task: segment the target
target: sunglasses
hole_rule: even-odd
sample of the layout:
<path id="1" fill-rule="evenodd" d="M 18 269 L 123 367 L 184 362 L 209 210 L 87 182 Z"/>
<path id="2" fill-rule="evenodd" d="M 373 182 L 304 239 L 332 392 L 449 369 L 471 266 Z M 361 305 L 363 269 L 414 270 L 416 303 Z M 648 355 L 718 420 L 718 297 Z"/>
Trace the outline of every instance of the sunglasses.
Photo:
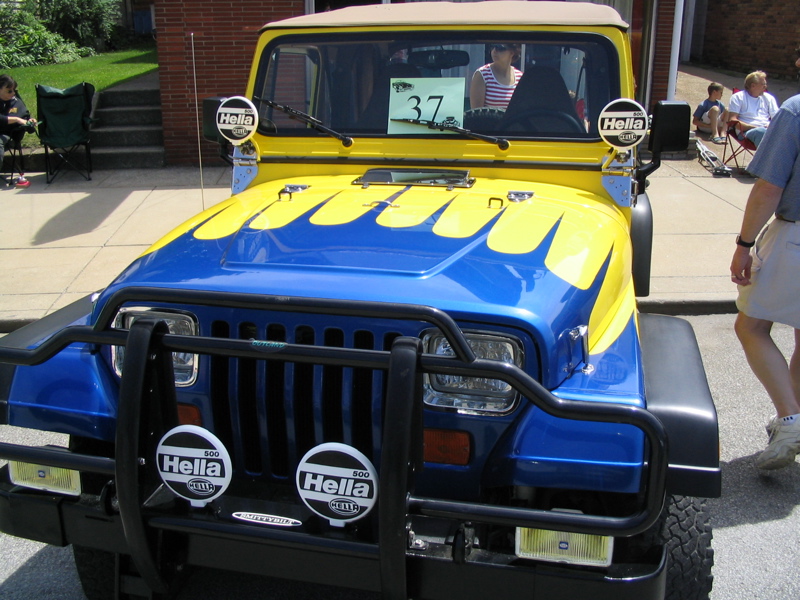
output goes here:
<path id="1" fill-rule="evenodd" d="M 500 52 L 502 52 L 510 50 L 508 46 L 500 44 L 496 44 L 491 46 L 491 49 Z"/>

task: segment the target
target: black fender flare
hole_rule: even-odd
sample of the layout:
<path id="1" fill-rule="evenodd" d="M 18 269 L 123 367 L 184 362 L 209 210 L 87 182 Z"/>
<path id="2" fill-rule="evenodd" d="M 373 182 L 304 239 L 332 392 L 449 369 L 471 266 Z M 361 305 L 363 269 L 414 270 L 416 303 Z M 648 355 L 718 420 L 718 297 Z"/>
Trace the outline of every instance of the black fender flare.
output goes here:
<path id="1" fill-rule="evenodd" d="M 636 203 L 631 209 L 632 274 L 635 294 L 638 297 L 649 297 L 653 238 L 653 216 L 650 201 L 646 193 L 639 193 Z"/>
<path id="2" fill-rule="evenodd" d="M 663 315 L 639 314 L 639 326 L 647 409 L 661 421 L 667 431 L 669 444 L 666 494 L 706 497 L 719 497 L 721 493 L 721 472 L 719 462 L 719 435 L 717 413 L 708 384 L 698 344 L 691 324 L 682 318 Z"/>

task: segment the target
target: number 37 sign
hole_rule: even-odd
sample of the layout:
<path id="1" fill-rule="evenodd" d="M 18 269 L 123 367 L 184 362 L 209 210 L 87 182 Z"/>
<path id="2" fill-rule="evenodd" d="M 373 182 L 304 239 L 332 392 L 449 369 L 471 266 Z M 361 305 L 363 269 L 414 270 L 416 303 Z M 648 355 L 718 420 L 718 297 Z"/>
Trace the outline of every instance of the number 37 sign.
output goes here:
<path id="1" fill-rule="evenodd" d="M 465 80 L 461 78 L 392 78 L 390 83 L 389 118 L 387 129 L 387 134 L 451 133 L 446 131 L 424 130 L 421 125 L 398 121 L 395 119 L 410 119 L 439 122 L 456 120 L 454 124 L 462 125 L 464 109 Z"/>

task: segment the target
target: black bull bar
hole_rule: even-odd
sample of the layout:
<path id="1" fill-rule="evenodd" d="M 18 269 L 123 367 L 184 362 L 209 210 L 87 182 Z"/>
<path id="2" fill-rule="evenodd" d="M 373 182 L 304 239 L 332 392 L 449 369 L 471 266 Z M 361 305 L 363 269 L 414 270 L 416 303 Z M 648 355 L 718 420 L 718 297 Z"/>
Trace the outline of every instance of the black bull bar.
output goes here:
<path id="1" fill-rule="evenodd" d="M 115 459 L 5 443 L 0 443 L 0 458 L 115 476 L 120 517 L 129 551 L 143 579 L 154 592 L 165 593 L 169 587 L 161 574 L 148 534 L 148 522 L 143 514 L 140 486 L 140 459 L 147 445 L 178 423 L 171 353 L 176 352 L 386 370 L 388 375 L 384 422 L 380 469 L 378 514 L 380 546 L 378 550 L 381 586 L 385 598 L 406 598 L 406 571 L 403 565 L 408 542 L 406 524 L 411 514 L 461 521 L 628 537 L 644 531 L 656 521 L 663 507 L 667 466 L 667 434 L 659 419 L 644 409 L 635 406 L 559 399 L 518 367 L 476 357 L 455 321 L 447 313 L 428 306 L 169 290 L 153 288 L 129 288 L 113 294 L 94 326 L 72 326 L 61 330 L 34 349 L 0 347 L 0 364 L 39 365 L 73 343 L 126 346 L 119 400 Z M 427 498 L 414 495 L 413 471 L 422 466 L 422 377 L 425 373 L 501 379 L 540 409 L 558 418 L 632 425 L 645 432 L 649 454 L 645 476 L 644 497 L 639 512 L 625 517 L 609 517 Z M 136 320 L 129 331 L 108 329 L 108 325 L 120 306 L 128 301 L 147 301 L 280 311 L 412 320 L 430 323 L 444 332 L 456 356 L 446 357 L 423 353 L 419 338 L 398 337 L 389 351 L 283 344 L 256 345 L 249 341 L 168 334 L 166 323 L 144 318 Z"/>

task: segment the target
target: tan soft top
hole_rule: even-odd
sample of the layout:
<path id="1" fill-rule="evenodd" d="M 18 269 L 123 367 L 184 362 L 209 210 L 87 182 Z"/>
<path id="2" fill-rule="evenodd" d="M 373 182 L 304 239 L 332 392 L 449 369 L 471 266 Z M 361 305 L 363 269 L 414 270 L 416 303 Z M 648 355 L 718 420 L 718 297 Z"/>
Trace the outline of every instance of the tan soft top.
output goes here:
<path id="1" fill-rule="evenodd" d="M 434 26 L 439 25 L 521 25 L 612 26 L 627 30 L 628 25 L 612 7 L 582 2 L 505 0 L 472 2 L 411 2 L 400 4 L 380 4 L 348 7 L 337 10 L 295 17 L 267 24 L 261 29 L 313 27 L 364 27 L 410 25 Z"/>

